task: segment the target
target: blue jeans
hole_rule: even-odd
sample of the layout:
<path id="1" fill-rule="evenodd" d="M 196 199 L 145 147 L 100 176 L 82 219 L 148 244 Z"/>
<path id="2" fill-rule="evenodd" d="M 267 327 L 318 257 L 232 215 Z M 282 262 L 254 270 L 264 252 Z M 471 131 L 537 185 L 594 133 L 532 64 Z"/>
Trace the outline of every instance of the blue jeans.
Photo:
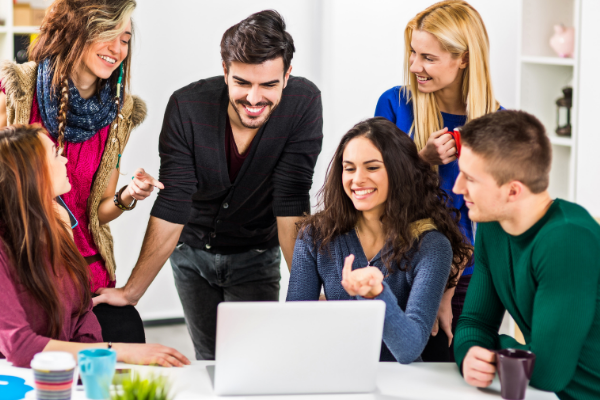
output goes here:
<path id="1" fill-rule="evenodd" d="M 191 247 L 184 243 L 177 246 L 170 258 L 176 286 L 184 311 L 185 319 L 195 350 L 197 360 L 215 360 L 217 305 L 224 301 L 278 301 L 280 285 L 280 246 L 265 250 L 251 250 L 243 253 L 223 255 L 210 253 L 203 250 Z"/>

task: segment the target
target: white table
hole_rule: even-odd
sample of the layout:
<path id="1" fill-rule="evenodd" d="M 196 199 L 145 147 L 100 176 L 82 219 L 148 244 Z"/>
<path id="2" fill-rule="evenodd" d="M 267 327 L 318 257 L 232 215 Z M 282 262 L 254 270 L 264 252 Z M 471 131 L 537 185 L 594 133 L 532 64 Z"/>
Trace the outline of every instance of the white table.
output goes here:
<path id="1" fill-rule="evenodd" d="M 460 375 L 455 363 L 414 363 L 410 365 L 403 365 L 396 363 L 380 363 L 377 381 L 377 392 L 368 394 L 308 395 L 284 396 L 238 396 L 225 398 L 240 400 L 248 399 L 257 400 L 277 400 L 281 399 L 298 400 L 381 400 L 438 399 L 447 400 L 456 399 L 464 400 L 475 399 L 501 399 L 499 392 L 500 387 L 497 378 L 488 389 L 482 390 L 474 388 L 466 384 Z M 183 368 L 168 368 L 134 366 L 119 364 L 119 368 L 132 368 L 143 373 L 150 371 L 167 375 L 173 383 L 176 394 L 175 400 L 203 400 L 223 398 L 215 395 L 212 389 L 212 382 L 206 368 L 207 365 L 214 365 L 214 361 L 194 361 L 191 366 L 187 366 Z M 26 384 L 33 386 L 33 372 L 29 369 L 11 367 L 5 360 L 0 360 L 0 375 L 9 375 L 21 377 L 26 380 Z M 543 392 L 529 386 L 526 399 L 532 400 L 558 399 L 553 393 Z M 85 396 L 83 391 L 74 391 L 72 400 L 84 400 Z M 35 399 L 35 393 L 32 391 L 27 394 L 27 399 Z"/>

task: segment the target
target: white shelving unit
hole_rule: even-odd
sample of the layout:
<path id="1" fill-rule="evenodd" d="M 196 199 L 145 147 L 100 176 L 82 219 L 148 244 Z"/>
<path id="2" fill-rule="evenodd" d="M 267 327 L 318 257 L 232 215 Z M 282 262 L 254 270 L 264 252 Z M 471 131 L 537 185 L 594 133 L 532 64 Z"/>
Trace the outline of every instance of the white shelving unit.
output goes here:
<path id="1" fill-rule="evenodd" d="M 14 49 L 14 36 L 20 34 L 24 35 L 38 33 L 39 31 L 39 26 L 13 26 L 13 0 L 0 0 L 0 19 L 3 19 L 5 22 L 4 26 L 0 26 L 0 60 L 15 60 Z M 44 4 L 47 5 L 52 1 L 48 1 Z"/>
<path id="2" fill-rule="evenodd" d="M 580 13 L 581 7 L 580 0 L 522 0 L 520 5 L 519 22 L 519 55 L 517 71 L 517 108 L 534 114 L 543 123 L 552 144 L 553 156 L 549 190 L 552 196 L 576 202 L 576 164 L 578 129 L 577 118 L 579 91 L 579 58 Z M 573 106 L 571 113 L 572 137 L 562 137 L 555 134 L 557 108 L 554 101 L 563 96 L 562 89 L 567 86 L 573 87 Z M 568 27 L 574 27 L 576 38 L 574 58 L 559 58 L 549 45 L 549 41 L 554 33 L 553 26 L 561 23 Z"/>
<path id="3" fill-rule="evenodd" d="M 598 117 L 600 82 L 597 77 L 600 60 L 600 0 L 521 0 L 518 17 L 519 40 L 517 78 L 517 107 L 536 115 L 545 126 L 552 144 L 553 156 L 549 190 L 551 195 L 579 204 L 600 222 L 600 177 L 598 165 L 600 142 L 598 130 Z M 566 86 L 573 87 L 573 107 L 571 111 L 572 134 L 570 138 L 560 137 L 555 134 L 556 124 L 556 99 L 563 96 L 561 89 Z M 553 26 L 560 23 L 575 29 L 575 53 L 573 58 L 558 58 L 550 46 L 549 41 L 554 32 Z M 520 335 L 514 321 L 509 319 L 516 338 Z"/>

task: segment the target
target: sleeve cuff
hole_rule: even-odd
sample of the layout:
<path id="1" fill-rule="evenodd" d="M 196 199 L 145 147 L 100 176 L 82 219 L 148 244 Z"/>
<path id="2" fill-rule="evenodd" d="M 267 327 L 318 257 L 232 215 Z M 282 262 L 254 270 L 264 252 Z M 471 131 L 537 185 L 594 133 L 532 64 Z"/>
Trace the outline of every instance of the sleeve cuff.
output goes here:
<path id="1" fill-rule="evenodd" d="M 161 219 L 174 224 L 186 225 L 189 219 L 190 213 L 191 210 L 187 207 L 181 207 L 179 211 L 170 210 L 160 203 L 160 197 L 155 203 L 152 208 L 150 215 L 157 218 Z"/>
<path id="2" fill-rule="evenodd" d="M 43 351 L 48 344 L 51 339 L 47 337 L 37 336 L 25 345 L 21 346 L 15 351 L 11 354 L 4 354 L 7 360 L 12 363 L 14 367 L 29 368 L 34 355 L 38 353 Z"/>
<path id="3" fill-rule="evenodd" d="M 273 204 L 273 212 L 275 217 L 292 217 L 303 216 L 305 213 L 310 214 L 310 197 L 306 195 L 304 199 L 284 200 L 278 200 L 274 199 Z"/>
<path id="4" fill-rule="evenodd" d="M 387 302 L 392 300 L 393 299 L 397 301 L 395 297 L 392 293 L 390 288 L 387 282 L 383 281 L 382 283 L 383 289 L 381 293 L 377 296 L 372 298 L 369 298 L 358 295 L 355 296 L 355 299 L 360 300 L 381 300 L 387 303 Z M 392 298 L 389 297 L 390 294 L 392 294 Z"/>

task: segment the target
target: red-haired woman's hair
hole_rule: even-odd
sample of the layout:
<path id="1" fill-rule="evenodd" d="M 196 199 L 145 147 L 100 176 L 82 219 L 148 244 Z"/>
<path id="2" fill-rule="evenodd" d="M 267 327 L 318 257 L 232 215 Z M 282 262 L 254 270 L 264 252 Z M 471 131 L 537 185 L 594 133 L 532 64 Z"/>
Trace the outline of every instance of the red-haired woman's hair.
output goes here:
<path id="1" fill-rule="evenodd" d="M 62 329 L 63 313 L 56 282 L 61 279 L 72 279 L 79 289 L 81 302 L 79 310 L 80 314 L 88 307 L 91 299 L 89 284 L 88 266 L 75 245 L 65 224 L 61 219 L 55 207 L 53 190 L 46 155 L 46 150 L 40 136 L 47 134 L 41 126 L 15 125 L 0 130 L 0 211 L 0 242 L 18 281 L 46 312 L 49 322 L 47 336 L 57 339 Z"/>

